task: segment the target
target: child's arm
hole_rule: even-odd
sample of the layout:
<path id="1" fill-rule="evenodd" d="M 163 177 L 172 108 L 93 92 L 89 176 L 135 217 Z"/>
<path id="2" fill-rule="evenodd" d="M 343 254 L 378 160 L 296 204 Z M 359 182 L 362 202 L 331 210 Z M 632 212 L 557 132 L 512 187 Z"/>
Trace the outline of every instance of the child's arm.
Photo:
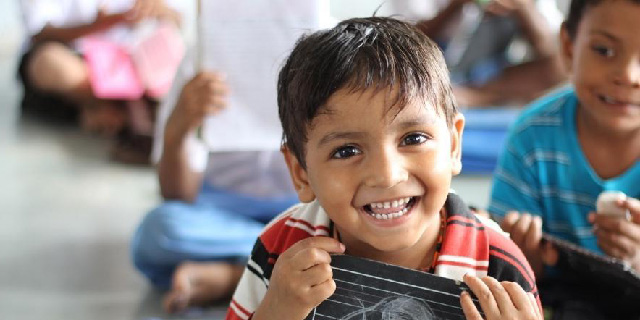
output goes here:
<path id="1" fill-rule="evenodd" d="M 536 6 L 535 1 L 531 0 L 491 0 L 485 9 L 486 11 L 502 15 L 512 14 L 518 21 L 527 40 L 531 45 L 535 53 L 536 57 L 552 57 L 556 50 L 554 33 L 546 19 Z"/>
<path id="2" fill-rule="evenodd" d="M 482 310 L 485 315 L 486 320 L 512 319 L 527 320 L 543 320 L 539 302 L 532 294 L 524 291 L 521 286 L 513 282 L 499 282 L 495 279 L 491 277 L 486 277 L 480 278 L 470 275 L 465 275 L 464 281 L 478 298 Z M 481 320 L 483 319 L 473 303 L 469 294 L 465 292 L 461 295 L 461 304 L 464 313 L 467 320 Z"/>
<path id="3" fill-rule="evenodd" d="M 125 12 L 115 13 L 107 13 L 105 8 L 99 8 L 93 22 L 70 27 L 55 27 L 47 24 L 41 31 L 31 37 L 33 42 L 52 41 L 57 41 L 67 43 L 84 36 L 109 29 L 115 25 L 121 23 L 135 23 L 147 19 L 156 19 L 170 21 L 180 26 L 181 19 L 179 13 L 165 4 L 163 0 L 137 0 L 131 9 Z"/>
<path id="4" fill-rule="evenodd" d="M 274 267 L 267 292 L 251 320 L 276 319 L 303 320 L 313 308 L 332 295 L 336 287 L 332 274 L 330 253 L 344 253 L 344 245 L 332 238 L 326 237 L 312 237 L 300 241 L 285 251 L 278 259 Z"/>
<path id="5" fill-rule="evenodd" d="M 629 220 L 621 218 L 592 213 L 590 214 L 589 219 L 595 226 L 595 233 L 598 239 L 598 244 L 605 253 L 611 256 L 627 262 L 638 272 L 640 272 L 640 200 L 628 197 L 626 199 L 617 201 L 618 206 L 629 211 Z"/>
<path id="6" fill-rule="evenodd" d="M 164 142 L 163 152 L 158 165 L 158 171 L 161 191 L 163 198 L 187 201 L 194 201 L 201 187 L 202 179 L 202 174 L 191 169 L 189 163 L 188 138 L 190 134 L 195 134 L 196 128 L 200 126 L 206 116 L 213 115 L 225 108 L 228 89 L 224 79 L 221 75 L 211 72 L 201 72 L 194 77 L 183 87 L 178 101 L 167 122 L 164 134 Z"/>
<path id="7" fill-rule="evenodd" d="M 95 19 L 93 22 L 81 25 L 70 27 L 55 27 L 48 24 L 38 33 L 32 36 L 32 42 L 57 41 L 65 43 L 69 43 L 78 38 L 94 33 L 106 30 L 119 23 L 128 21 L 128 13 L 122 13 L 110 14 L 103 11 L 105 10 L 99 10 Z"/>
<path id="8" fill-rule="evenodd" d="M 452 23 L 460 20 L 460 14 L 465 4 L 473 0 L 454 0 L 449 2 L 449 3 L 446 7 L 439 11 L 437 15 L 431 19 L 418 21 L 415 26 L 425 34 L 432 39 L 438 39 L 443 31 Z"/>

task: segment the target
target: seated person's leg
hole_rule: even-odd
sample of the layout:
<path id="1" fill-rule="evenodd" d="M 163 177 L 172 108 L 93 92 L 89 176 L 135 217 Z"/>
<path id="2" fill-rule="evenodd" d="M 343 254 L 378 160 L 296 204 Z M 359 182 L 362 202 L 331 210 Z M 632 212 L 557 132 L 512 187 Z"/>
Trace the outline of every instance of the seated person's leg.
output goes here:
<path id="1" fill-rule="evenodd" d="M 98 132 L 111 136 L 121 129 L 125 121 L 124 109 L 115 102 L 96 99 L 93 95 L 89 78 L 89 72 L 86 64 L 82 57 L 65 45 L 55 42 L 48 42 L 36 46 L 26 62 L 26 80 L 32 89 L 48 94 L 52 94 L 73 102 L 81 111 L 81 121 L 84 128 L 90 131 Z"/>
<path id="2" fill-rule="evenodd" d="M 85 61 L 68 47 L 62 44 L 54 42 L 49 42 L 37 46 L 32 53 L 27 68 L 27 76 L 32 86 L 37 89 L 46 92 L 58 94 L 74 101 L 80 103 L 93 99 L 89 79 L 89 74 Z"/>
<path id="3" fill-rule="evenodd" d="M 234 264 L 243 264 L 263 226 L 262 224 L 242 216 L 236 213 L 220 210 L 212 206 L 198 205 L 172 201 L 164 204 L 152 211 L 144 218 L 135 235 L 132 245 L 134 264 L 156 286 L 166 288 L 170 286 L 173 273 L 179 264 L 186 261 L 202 262 L 207 261 L 222 262 Z"/>
<path id="4" fill-rule="evenodd" d="M 136 232 L 132 245 L 132 253 L 135 266 L 156 286 L 163 288 L 171 288 L 165 299 L 165 308 L 170 312 L 180 311 L 190 305 L 203 304 L 230 296 L 244 269 L 244 265 L 257 237 L 263 228 L 262 224 L 235 212 L 228 211 L 212 205 L 177 202 L 167 202 L 151 212 L 146 216 Z"/>

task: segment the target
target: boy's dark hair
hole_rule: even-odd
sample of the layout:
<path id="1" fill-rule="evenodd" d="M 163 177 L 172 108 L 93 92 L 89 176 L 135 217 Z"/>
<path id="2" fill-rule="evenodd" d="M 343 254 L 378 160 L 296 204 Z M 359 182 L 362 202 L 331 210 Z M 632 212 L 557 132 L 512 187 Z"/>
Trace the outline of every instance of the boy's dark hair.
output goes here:
<path id="1" fill-rule="evenodd" d="M 306 169 L 304 144 L 307 140 L 307 129 L 331 96 L 340 89 L 347 89 L 356 92 L 372 88 L 377 91 L 386 89 L 398 91 L 393 104 L 401 108 L 413 101 L 431 102 L 438 113 L 445 116 L 448 126 L 452 126 L 453 119 L 457 111 L 452 92 L 447 69 L 440 49 L 425 35 L 411 25 L 392 18 L 372 17 L 345 20 L 333 28 L 302 36 L 299 40 L 280 72 L 278 82 L 278 98 L 279 114 L 283 129 L 283 142 L 296 157 L 302 166 Z"/>
<path id="2" fill-rule="evenodd" d="M 574 40 L 576 36 L 579 25 L 587 9 L 598 5 L 603 2 L 612 0 L 572 0 L 570 6 L 568 15 L 566 20 L 564 23 L 564 27 L 566 28 L 571 39 Z M 640 0 L 623 0 L 626 1 L 630 1 L 640 5 Z"/>

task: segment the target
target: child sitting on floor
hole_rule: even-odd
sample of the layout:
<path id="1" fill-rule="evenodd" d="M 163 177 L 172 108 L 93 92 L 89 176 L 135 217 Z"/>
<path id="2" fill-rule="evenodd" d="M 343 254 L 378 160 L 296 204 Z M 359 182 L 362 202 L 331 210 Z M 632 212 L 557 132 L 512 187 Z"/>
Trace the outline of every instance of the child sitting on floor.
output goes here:
<path id="1" fill-rule="evenodd" d="M 554 319 L 638 319 L 640 312 L 636 295 L 622 292 L 612 295 L 601 295 L 611 290 L 592 284 L 587 277 L 579 277 L 572 271 L 562 271 L 563 259 L 558 260 L 557 253 L 541 241 L 543 232 L 566 240 L 591 251 L 624 260 L 632 270 L 640 273 L 640 202 L 636 198 L 640 197 L 640 112 L 640 39 L 637 34 L 640 23 L 640 0 L 599 1 L 595 0 L 573 0 L 561 33 L 563 58 L 571 73 L 572 87 L 553 93 L 530 106 L 513 127 L 495 174 L 489 211 L 501 219 L 503 227 L 529 258 L 538 278 L 544 282 L 539 286 L 544 293 L 545 305 L 554 309 Z M 629 219 L 618 219 L 595 213 L 597 196 L 604 191 L 621 191 L 627 195 L 626 199 L 618 201 L 617 206 L 630 212 Z M 557 266 L 553 268 L 544 267 L 544 263 Z"/>
<path id="2" fill-rule="evenodd" d="M 332 253 L 342 253 L 415 269 L 466 282 L 477 296 L 487 319 L 541 319 L 534 277 L 526 260 L 515 244 L 491 222 L 473 215 L 461 199 L 450 191 L 451 177 L 461 171 L 460 148 L 464 119 L 455 106 L 447 70 L 441 53 L 435 44 L 411 25 L 389 18 L 348 19 L 332 29 L 310 34 L 300 39 L 280 73 L 278 88 L 278 105 L 284 132 L 283 152 L 299 198 L 304 203 L 288 209 L 268 225 L 257 241 L 229 308 L 227 319 L 304 319 L 311 310 L 335 291 L 330 264 Z M 468 319 L 482 319 L 466 292 L 459 301 Z"/>

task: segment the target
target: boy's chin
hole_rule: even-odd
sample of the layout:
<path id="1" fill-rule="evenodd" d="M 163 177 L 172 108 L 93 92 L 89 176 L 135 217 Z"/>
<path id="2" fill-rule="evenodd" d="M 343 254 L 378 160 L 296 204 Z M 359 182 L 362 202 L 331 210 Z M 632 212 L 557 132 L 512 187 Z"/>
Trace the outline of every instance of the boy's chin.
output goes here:
<path id="1" fill-rule="evenodd" d="M 412 247 L 417 243 L 417 239 L 413 239 L 416 241 L 409 240 L 405 232 L 404 236 L 394 239 L 387 237 L 381 239 L 377 239 L 373 241 L 366 241 L 367 244 L 376 251 L 380 253 L 394 253 L 402 251 L 408 249 Z"/>

